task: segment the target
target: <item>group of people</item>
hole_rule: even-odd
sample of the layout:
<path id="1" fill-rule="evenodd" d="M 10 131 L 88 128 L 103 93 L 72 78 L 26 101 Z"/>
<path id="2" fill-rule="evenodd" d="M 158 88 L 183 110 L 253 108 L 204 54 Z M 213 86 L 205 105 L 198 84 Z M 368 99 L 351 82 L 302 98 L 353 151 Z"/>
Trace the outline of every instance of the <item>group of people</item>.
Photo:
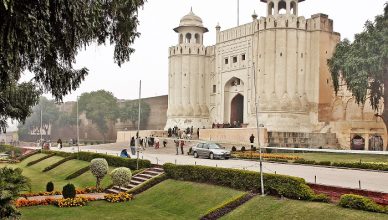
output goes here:
<path id="1" fill-rule="evenodd" d="M 194 127 L 192 126 L 182 130 L 176 126 L 172 127 L 174 128 L 168 128 L 168 137 L 177 137 L 177 136 L 181 137 L 183 132 L 185 132 L 187 138 L 190 139 L 193 137 L 194 131 Z M 200 128 L 197 128 L 196 133 L 197 133 L 197 137 L 199 137 L 199 134 Z"/>
<path id="2" fill-rule="evenodd" d="M 241 122 L 237 121 L 234 121 L 233 124 L 229 123 L 221 123 L 223 124 L 217 123 L 213 123 L 212 125 L 212 129 L 219 128 L 241 128 L 242 126 Z"/>

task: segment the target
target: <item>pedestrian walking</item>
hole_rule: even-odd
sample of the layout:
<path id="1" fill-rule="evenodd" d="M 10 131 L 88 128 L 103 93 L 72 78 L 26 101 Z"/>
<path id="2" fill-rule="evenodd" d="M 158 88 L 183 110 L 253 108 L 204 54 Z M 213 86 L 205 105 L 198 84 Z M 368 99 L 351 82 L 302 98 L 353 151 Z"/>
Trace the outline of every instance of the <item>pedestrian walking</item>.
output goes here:
<path id="1" fill-rule="evenodd" d="M 253 150 L 253 145 L 255 137 L 252 133 L 249 139 L 251 144 L 251 150 Z"/>
<path id="2" fill-rule="evenodd" d="M 181 152 L 182 156 L 184 153 L 184 152 L 183 148 L 185 144 L 184 140 L 181 140 L 180 144 Z"/>
<path id="3" fill-rule="evenodd" d="M 198 127 L 197 132 L 197 137 L 199 140 L 199 133 L 200 129 Z"/>
<path id="4" fill-rule="evenodd" d="M 176 155 L 180 154 L 179 153 L 179 144 L 180 146 L 179 142 L 180 142 L 177 137 L 174 141 L 176 148 Z"/>
<path id="5" fill-rule="evenodd" d="M 62 140 L 60 138 L 57 140 L 58 148 L 59 149 L 63 148 L 62 147 Z"/>
<path id="6" fill-rule="evenodd" d="M 131 153 L 132 155 L 136 155 L 136 148 L 135 144 L 136 144 L 134 137 L 132 137 L 130 141 L 130 147 Z"/>
<path id="7" fill-rule="evenodd" d="M 165 138 L 163 141 L 163 145 L 165 148 L 167 144 L 167 140 Z"/>

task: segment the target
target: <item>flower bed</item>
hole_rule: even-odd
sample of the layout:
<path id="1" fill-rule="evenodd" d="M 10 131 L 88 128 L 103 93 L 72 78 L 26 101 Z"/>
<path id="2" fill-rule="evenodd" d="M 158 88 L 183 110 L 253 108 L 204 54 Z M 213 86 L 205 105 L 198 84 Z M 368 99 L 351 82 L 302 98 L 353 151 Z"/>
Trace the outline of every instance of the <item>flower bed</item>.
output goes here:
<path id="1" fill-rule="evenodd" d="M 296 156 L 281 155 L 279 154 L 263 153 L 262 153 L 262 158 L 267 159 L 273 159 L 290 160 L 296 160 L 300 158 Z M 232 155 L 233 156 L 237 158 L 251 158 L 258 159 L 260 154 L 257 152 L 245 151 L 243 152 L 233 152 Z"/>
<path id="2" fill-rule="evenodd" d="M 109 202 L 114 203 L 120 202 L 124 202 L 132 200 L 134 198 L 133 195 L 125 192 L 122 192 L 118 194 L 109 194 L 104 196 L 104 199 Z"/>
<path id="3" fill-rule="evenodd" d="M 59 207 L 69 207 L 84 206 L 86 205 L 88 201 L 93 201 L 96 199 L 89 197 L 85 197 L 79 196 L 81 197 L 71 198 L 63 199 L 59 199 L 54 201 L 53 204 Z"/>
<path id="4" fill-rule="evenodd" d="M 60 191 L 55 191 L 51 192 L 46 192 L 28 193 L 20 194 L 21 197 L 26 197 L 43 196 L 61 195 L 62 195 L 62 192 Z M 103 191 L 101 190 L 97 190 L 97 188 L 95 187 L 87 187 L 83 189 L 76 189 L 76 194 L 82 194 L 95 193 L 99 193 Z"/>

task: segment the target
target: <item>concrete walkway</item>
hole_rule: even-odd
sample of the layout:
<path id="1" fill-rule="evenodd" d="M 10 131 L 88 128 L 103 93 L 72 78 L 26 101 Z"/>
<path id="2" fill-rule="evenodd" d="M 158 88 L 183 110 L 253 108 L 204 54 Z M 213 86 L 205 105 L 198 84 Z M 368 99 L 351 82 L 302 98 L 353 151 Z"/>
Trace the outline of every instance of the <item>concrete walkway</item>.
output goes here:
<path id="1" fill-rule="evenodd" d="M 361 184 L 361 189 L 388 193 L 388 172 L 380 172 L 357 170 L 321 167 L 305 165 L 290 164 L 272 163 L 263 162 L 263 171 L 266 173 L 276 173 L 304 178 L 307 182 L 314 183 L 320 184 L 350 188 L 359 188 L 359 180 Z M 144 152 L 140 153 L 140 158 L 147 159 L 155 164 L 174 163 L 178 164 L 215 166 L 219 167 L 250 170 L 255 171 L 259 171 L 259 164 L 257 161 L 239 160 L 214 160 L 197 158 L 193 158 L 193 156 L 181 155 L 175 155 L 175 147 L 168 146 L 166 149 L 162 147 L 159 149 L 147 148 Z M 90 146 L 85 146 L 79 147 L 81 151 L 95 152 L 114 155 L 119 155 L 121 150 L 125 148 L 125 143 L 121 144 L 111 144 L 107 146 L 94 145 Z M 76 151 L 78 148 L 62 148 L 61 151 L 72 152 Z M 56 147 L 51 150 L 58 150 Z M 184 148 L 187 152 L 188 147 Z"/>

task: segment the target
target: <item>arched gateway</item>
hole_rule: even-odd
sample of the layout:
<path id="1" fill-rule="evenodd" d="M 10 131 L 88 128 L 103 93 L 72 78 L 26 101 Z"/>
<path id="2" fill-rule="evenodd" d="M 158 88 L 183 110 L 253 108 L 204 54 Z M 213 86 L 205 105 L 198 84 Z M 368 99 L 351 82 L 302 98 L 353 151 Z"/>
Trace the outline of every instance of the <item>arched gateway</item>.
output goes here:
<path id="1" fill-rule="evenodd" d="M 244 96 L 240 94 L 238 94 L 232 99 L 231 106 L 230 123 L 232 124 L 235 122 L 239 123 L 243 123 L 244 109 Z"/>

